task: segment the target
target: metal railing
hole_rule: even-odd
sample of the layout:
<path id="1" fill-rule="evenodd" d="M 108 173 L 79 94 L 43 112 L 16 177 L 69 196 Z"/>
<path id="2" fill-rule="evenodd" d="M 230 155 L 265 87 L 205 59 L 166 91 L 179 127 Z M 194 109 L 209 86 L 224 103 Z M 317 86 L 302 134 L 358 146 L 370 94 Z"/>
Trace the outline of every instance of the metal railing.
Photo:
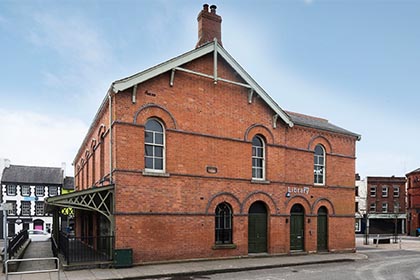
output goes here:
<path id="1" fill-rule="evenodd" d="M 60 280 L 60 268 L 59 259 L 56 257 L 49 257 L 45 258 L 37 258 L 21 259 L 17 259 L 7 260 L 5 263 L 5 280 L 8 280 L 8 276 L 10 275 L 14 275 L 33 274 L 42 273 L 57 272 L 58 274 L 58 280 Z M 36 261 L 46 261 L 48 260 L 55 260 L 56 262 L 56 268 L 54 269 L 50 269 L 31 271 L 11 272 L 8 271 L 8 266 L 9 262 L 15 262 Z"/>
<path id="2" fill-rule="evenodd" d="M 25 242 L 29 239 L 28 232 L 25 228 L 24 230 L 22 230 L 9 241 L 9 245 L 7 249 L 7 251 L 9 258 L 6 259 L 8 259 L 12 257 L 21 249 Z"/>
<path id="3" fill-rule="evenodd" d="M 63 255 L 68 265 L 74 263 L 101 262 L 107 262 L 112 261 L 113 257 L 113 252 L 114 236 L 99 236 L 79 237 L 69 236 L 60 231 L 58 243 L 58 247 L 60 251 Z"/>

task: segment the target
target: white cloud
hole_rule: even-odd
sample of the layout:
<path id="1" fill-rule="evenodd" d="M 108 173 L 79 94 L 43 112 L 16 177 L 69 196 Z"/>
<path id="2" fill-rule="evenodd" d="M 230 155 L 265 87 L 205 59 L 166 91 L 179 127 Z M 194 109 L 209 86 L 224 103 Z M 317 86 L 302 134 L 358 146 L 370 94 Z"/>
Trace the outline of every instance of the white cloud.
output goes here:
<path id="1" fill-rule="evenodd" d="M 4 109 L 0 109 L 0 129 L 3 133 L 0 139 L 0 157 L 10 159 L 12 164 L 60 167 L 62 162 L 65 162 L 67 166 L 67 175 L 73 175 L 73 169 L 71 164 L 76 154 L 78 148 L 88 128 L 87 125 L 78 119 L 69 119 L 58 116 L 51 116 L 24 111 L 9 111 Z"/>
<path id="2" fill-rule="evenodd" d="M 26 38 L 41 50 L 45 50 L 45 69 L 42 69 L 43 83 L 45 87 L 44 92 L 52 93 L 62 95 L 63 100 L 74 102 L 73 106 L 88 108 L 97 108 L 111 83 L 115 78 L 115 68 L 119 68 L 114 63 L 115 59 L 112 48 L 106 39 L 100 27 L 97 27 L 95 22 L 91 22 L 88 18 L 72 14 L 65 15 L 57 14 L 35 13 L 32 17 L 33 26 Z"/>
<path id="3" fill-rule="evenodd" d="M 49 14 L 36 14 L 33 18 L 36 26 L 31 33 L 31 39 L 34 44 L 53 49 L 63 57 L 68 59 L 73 62 L 73 58 L 85 63 L 92 63 L 100 65 L 107 61 L 109 52 L 108 45 L 102 38 L 98 30 L 94 28 L 94 24 L 81 17 L 73 16 L 66 16 L 55 17 Z"/>

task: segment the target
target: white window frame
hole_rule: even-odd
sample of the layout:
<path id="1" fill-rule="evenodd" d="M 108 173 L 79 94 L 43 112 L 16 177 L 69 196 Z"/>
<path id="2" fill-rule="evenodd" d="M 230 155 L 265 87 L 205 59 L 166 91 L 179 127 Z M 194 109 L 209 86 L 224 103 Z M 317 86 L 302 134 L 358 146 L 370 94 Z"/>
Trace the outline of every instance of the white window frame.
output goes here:
<path id="1" fill-rule="evenodd" d="M 21 194 L 23 197 L 27 197 L 31 195 L 31 187 L 28 185 L 20 185 L 21 193 Z M 27 192 L 24 192 L 24 190 L 27 190 Z"/>
<path id="2" fill-rule="evenodd" d="M 388 186 L 382 186 L 382 197 L 388 197 L 388 188 L 389 190 Z"/>
<path id="3" fill-rule="evenodd" d="M 318 144 L 315 146 L 314 153 L 314 185 L 325 185 L 326 162 L 326 154 L 325 149 L 322 144 Z M 320 147 L 322 150 L 322 155 L 316 154 L 317 147 Z M 321 172 L 322 173 L 322 177 L 317 174 Z M 318 179 L 321 178 L 322 182 Z M 320 164 L 321 160 L 322 158 L 322 164 L 321 162 Z"/>
<path id="4" fill-rule="evenodd" d="M 29 201 L 21 201 L 21 215 L 24 216 L 30 216 L 31 214 L 31 202 Z M 27 209 L 25 206 L 25 208 L 27 211 L 27 213 L 25 213 L 24 209 L 24 205 L 29 207 Z"/>
<path id="5" fill-rule="evenodd" d="M 370 186 L 370 197 L 376 197 L 376 191 L 377 187 L 375 186 Z"/>
<path id="6" fill-rule="evenodd" d="M 6 185 L 6 194 L 9 196 L 16 196 L 17 194 L 17 186 L 15 185 Z"/>
<path id="7" fill-rule="evenodd" d="M 35 216 L 44 216 L 45 214 L 45 207 L 44 202 L 40 201 L 36 201 L 35 204 Z M 42 205 L 42 211 L 40 206 L 40 205 Z"/>
<path id="8" fill-rule="evenodd" d="M 48 196 L 57 196 L 58 194 L 58 187 L 56 186 L 49 186 L 48 189 Z M 51 192 L 51 189 L 54 189 L 54 192 Z"/>
<path id="9" fill-rule="evenodd" d="M 395 197 L 399 197 L 400 195 L 400 190 L 399 186 L 393 186 L 393 196 Z"/>
<path id="10" fill-rule="evenodd" d="M 382 205 L 382 210 L 381 208 L 382 212 L 383 213 L 388 213 L 388 203 L 387 202 L 383 202 Z"/>
<path id="11" fill-rule="evenodd" d="M 260 140 L 262 144 L 262 146 L 254 146 L 254 144 L 252 144 L 252 180 L 265 180 L 265 154 L 265 143 L 264 139 L 261 136 L 257 135 L 252 138 L 252 143 L 256 138 Z M 260 170 L 261 172 L 261 177 L 254 177 L 254 170 Z M 254 160 L 259 161 L 261 161 L 262 166 L 258 166 L 254 165 Z M 259 156 L 257 152 L 261 150 L 262 152 L 262 156 Z"/>
<path id="12" fill-rule="evenodd" d="M 146 121 L 144 137 L 144 162 L 145 170 L 146 172 L 161 173 L 165 173 L 166 165 L 165 153 L 166 149 L 166 138 L 165 127 L 161 121 L 156 118 L 151 118 Z M 155 147 L 162 147 L 162 169 L 159 169 L 155 168 L 155 159 L 159 159 L 161 158 L 154 155 L 146 155 L 146 146 L 152 146 L 153 152 L 155 149 Z M 146 126 L 148 121 L 156 121 L 162 128 L 162 132 L 159 132 L 151 130 L 146 130 Z M 155 142 L 155 135 L 162 133 L 162 144 L 159 144 Z M 146 134 L 147 132 L 152 133 L 153 137 L 153 142 L 150 142 L 146 143 Z M 148 167 L 146 167 L 146 158 L 151 158 L 153 162 L 153 166 L 152 168 Z"/>
<path id="13" fill-rule="evenodd" d="M 374 212 L 372 213 L 376 212 L 376 203 L 370 203 L 369 213 L 370 212 Z"/>
<path id="14" fill-rule="evenodd" d="M 16 216 L 17 214 L 17 205 L 16 201 L 6 201 L 6 203 L 8 203 L 12 205 L 12 209 L 7 211 L 7 214 L 11 216 Z"/>
<path id="15" fill-rule="evenodd" d="M 40 197 L 44 197 L 45 195 L 45 186 L 40 185 L 36 185 L 38 186 L 35 186 L 35 196 Z M 42 196 L 40 190 L 42 189 Z"/>

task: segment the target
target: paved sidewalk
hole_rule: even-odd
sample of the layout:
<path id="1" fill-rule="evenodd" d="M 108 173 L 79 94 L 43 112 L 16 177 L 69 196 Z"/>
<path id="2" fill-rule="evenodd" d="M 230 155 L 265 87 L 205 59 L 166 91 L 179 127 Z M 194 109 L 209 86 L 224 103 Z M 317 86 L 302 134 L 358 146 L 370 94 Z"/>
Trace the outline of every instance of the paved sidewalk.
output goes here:
<path id="1" fill-rule="evenodd" d="M 342 253 L 332 254 L 313 254 L 289 256 L 290 255 L 271 257 L 249 257 L 233 259 L 170 263 L 164 264 L 154 264 L 135 266 L 130 268 L 92 269 L 88 269 L 73 271 L 60 271 L 60 280 L 102 280 L 125 279 L 145 279 L 186 275 L 198 275 L 259 269 L 325 263 L 361 260 L 368 258 L 365 255 L 357 253 Z M 51 256 L 51 251 L 49 243 L 45 242 L 32 242 L 30 246 L 25 254 L 25 258 L 34 257 L 46 257 Z M 54 280 L 58 279 L 58 273 L 48 273 L 17 275 L 10 275 L 9 280 Z M 54 268 L 54 264 L 50 262 L 38 262 L 21 266 L 19 271 L 50 269 Z M 5 279 L 5 275 L 1 274 L 0 279 Z"/>
<path id="2" fill-rule="evenodd" d="M 377 245 L 373 243 L 372 236 L 369 240 L 369 245 L 365 245 L 363 236 L 357 236 L 356 241 L 357 253 L 335 253 L 318 254 L 273 256 L 267 257 L 249 257 L 232 259 L 169 263 L 165 264 L 154 264 L 135 266 L 130 268 L 92 269 L 88 269 L 73 271 L 60 271 L 60 280 L 97 280 L 130 279 L 146 279 L 177 276 L 184 275 L 199 275 L 250 270 L 303 265 L 364 260 L 368 257 L 362 253 L 377 250 L 413 250 L 420 251 L 420 237 L 402 237 L 401 243 L 381 244 Z M 46 242 L 32 242 L 27 250 L 25 254 L 25 258 L 38 257 L 48 257 L 52 256 L 50 243 Z M 54 280 L 58 279 L 58 273 L 44 273 L 40 274 L 10 275 L 9 280 Z M 20 271 L 48 269 L 54 268 L 54 264 L 49 261 L 45 262 L 40 262 L 21 264 Z M 0 273 L 0 280 L 5 279 L 5 275 Z"/>

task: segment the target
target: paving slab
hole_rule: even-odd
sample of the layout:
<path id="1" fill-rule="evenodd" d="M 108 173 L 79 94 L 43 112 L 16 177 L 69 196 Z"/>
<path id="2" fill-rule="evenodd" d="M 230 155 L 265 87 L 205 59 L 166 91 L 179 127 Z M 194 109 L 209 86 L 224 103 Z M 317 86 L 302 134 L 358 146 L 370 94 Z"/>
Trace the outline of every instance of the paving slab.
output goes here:
<path id="1" fill-rule="evenodd" d="M 210 260 L 141 265 L 128 268 L 100 268 L 69 271 L 60 271 L 60 280 L 104 280 L 137 279 L 144 279 L 169 277 L 178 275 L 201 275 L 217 273 L 241 271 L 270 268 L 322 263 L 338 262 L 363 260 L 367 258 L 363 253 L 328 253 L 326 254 L 315 254 L 287 255 L 258 257 L 254 256 L 240 258 L 217 260 Z M 48 257 L 52 257 L 51 246 L 48 242 L 32 242 L 30 246 L 25 254 L 25 258 Z M 39 279 L 46 280 L 54 280 L 58 279 L 57 273 L 50 273 L 45 274 L 15 275 L 9 277 L 9 280 L 35 280 Z M 32 270 L 51 269 L 55 267 L 53 261 L 47 262 L 37 262 L 20 267 L 20 271 L 26 270 Z M 5 279 L 5 274 L 0 274 L 0 280 Z"/>

